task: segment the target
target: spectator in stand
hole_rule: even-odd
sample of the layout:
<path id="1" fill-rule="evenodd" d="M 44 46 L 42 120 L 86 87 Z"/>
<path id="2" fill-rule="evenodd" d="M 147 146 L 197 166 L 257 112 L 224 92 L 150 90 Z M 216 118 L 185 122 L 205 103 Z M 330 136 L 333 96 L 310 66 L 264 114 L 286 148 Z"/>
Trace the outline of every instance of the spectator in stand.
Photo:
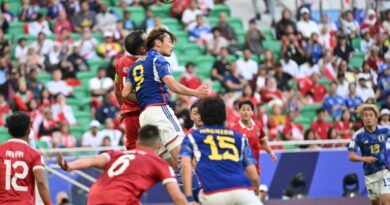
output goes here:
<path id="1" fill-rule="evenodd" d="M 345 12 L 345 18 L 343 18 L 343 12 L 341 11 L 339 16 L 339 20 L 341 27 L 342 35 L 348 36 L 350 38 L 355 38 L 359 36 L 360 34 L 360 27 L 358 22 L 354 20 L 353 12 L 349 10 Z"/>
<path id="2" fill-rule="evenodd" d="M 73 136 L 70 132 L 70 128 L 68 124 L 62 124 L 60 127 L 60 136 L 59 147 L 66 148 L 71 148 L 76 147 L 76 140 L 75 136 Z"/>
<path id="3" fill-rule="evenodd" d="M 338 140 L 342 139 L 342 138 L 338 132 L 337 132 L 335 128 L 330 128 L 328 131 L 327 135 L 327 139 L 332 140 Z M 334 144 L 324 144 L 324 148 L 332 148 L 345 147 L 345 145 L 343 144 L 338 144 L 332 143 Z"/>
<path id="4" fill-rule="evenodd" d="M 72 32 L 73 29 L 72 28 L 71 22 L 67 19 L 67 16 L 65 12 L 63 11 L 61 11 L 58 16 L 57 20 L 55 21 L 54 28 L 54 32 L 55 34 L 59 34 L 61 33 L 63 29 L 65 29 L 69 32 Z"/>
<path id="5" fill-rule="evenodd" d="M 119 107 L 111 103 L 112 99 L 112 97 L 111 93 L 108 93 L 104 95 L 103 104 L 97 108 L 95 119 L 102 123 L 104 123 L 107 118 L 110 118 L 115 119 L 116 116 L 119 111 Z"/>
<path id="6" fill-rule="evenodd" d="M 9 25 L 9 23 L 3 15 L 3 14 L 0 13 L 0 27 L 2 32 L 4 33 L 8 33 Z"/>
<path id="7" fill-rule="evenodd" d="M 0 124 L 1 128 L 3 125 L 4 127 L 5 117 L 12 113 L 12 111 L 9 103 L 5 100 L 4 95 L 0 94 Z"/>
<path id="8" fill-rule="evenodd" d="M 366 18 L 360 28 L 361 28 L 361 33 L 370 32 L 371 35 L 376 37 L 380 32 L 383 32 L 383 27 L 381 21 L 377 19 L 380 19 L 375 11 L 371 9 L 370 8 L 367 12 L 367 14 Z"/>
<path id="9" fill-rule="evenodd" d="M 98 43 L 97 39 L 92 36 L 90 31 L 89 29 L 85 29 L 82 34 L 82 38 L 80 41 L 80 55 L 87 60 L 93 59 L 97 58 L 96 51 L 98 44 Z"/>
<path id="10" fill-rule="evenodd" d="M 51 71 L 54 69 L 58 68 L 59 64 L 63 58 L 63 56 L 61 52 L 61 44 L 57 41 L 52 44 L 52 48 L 46 56 L 45 54 L 45 67 L 46 71 Z"/>
<path id="11" fill-rule="evenodd" d="M 40 124 L 39 123 L 39 128 L 38 133 L 39 139 L 47 143 L 48 145 L 48 147 L 52 147 L 52 136 L 54 132 L 59 131 L 59 126 L 55 120 L 53 119 L 51 110 L 49 109 L 45 109 L 43 112 L 43 118 Z"/>
<path id="12" fill-rule="evenodd" d="M 268 77 L 266 81 L 266 87 L 262 90 L 261 95 L 261 102 L 263 103 L 267 103 L 272 101 L 273 100 L 282 100 L 282 93 L 277 87 L 277 83 L 274 77 Z"/>
<path id="13" fill-rule="evenodd" d="M 381 125 L 385 126 L 389 126 L 390 124 L 390 110 L 385 108 L 380 111 L 379 119 L 378 123 Z"/>
<path id="14" fill-rule="evenodd" d="M 343 72 L 344 72 L 345 76 L 348 81 L 348 82 L 352 83 L 350 82 L 356 82 L 356 72 L 349 71 L 351 70 L 348 66 L 348 65 L 347 61 L 343 60 L 342 59 L 339 63 L 338 68 L 336 70 Z M 363 69 L 364 71 L 364 67 L 363 65 Z M 364 62 L 363 63 L 364 65 Z"/>
<path id="15" fill-rule="evenodd" d="M 274 77 L 277 83 L 277 85 L 278 89 L 284 92 L 285 91 L 289 91 L 291 88 L 291 86 L 289 86 L 289 82 L 292 78 L 292 76 L 284 71 L 282 64 L 278 62 L 278 63 L 275 64 L 275 72 Z"/>
<path id="16" fill-rule="evenodd" d="M 386 18 L 383 22 L 383 24 L 382 22 L 384 30 L 386 33 L 390 33 L 390 11 L 389 9 L 386 13 Z"/>
<path id="17" fill-rule="evenodd" d="M 365 102 L 370 98 L 375 98 L 375 94 L 373 88 L 371 88 L 366 84 L 368 84 L 367 82 L 368 78 L 361 75 L 359 76 L 358 77 L 358 83 L 356 87 L 356 95 L 361 97 L 363 101 L 364 102 Z"/>
<path id="18" fill-rule="evenodd" d="M 102 58 L 109 59 L 112 57 L 119 55 L 122 51 L 121 45 L 114 41 L 114 33 L 111 31 L 108 31 L 104 32 L 104 42 L 98 45 L 97 50 L 98 56 L 99 54 Z"/>
<path id="19" fill-rule="evenodd" d="M 338 86 L 337 82 L 332 82 L 330 88 L 330 90 L 328 96 L 326 96 L 323 102 L 323 107 L 332 117 L 337 119 L 340 118 L 344 110 L 346 109 L 345 100 L 344 98 L 336 94 Z"/>
<path id="20" fill-rule="evenodd" d="M 322 57 L 323 55 L 324 50 L 322 46 L 319 41 L 319 37 L 318 33 L 312 33 L 308 45 L 304 47 L 304 51 L 305 51 L 307 57 L 311 59 L 317 64 Z"/>
<path id="21" fill-rule="evenodd" d="M 35 47 L 29 46 L 27 51 L 27 55 L 26 56 L 22 56 L 19 60 L 19 64 L 28 66 L 30 68 L 34 68 L 40 70 L 38 71 L 43 71 L 44 67 L 44 60 L 45 60 L 44 56 L 38 54 L 36 51 Z"/>
<path id="22" fill-rule="evenodd" d="M 222 36 L 226 38 L 227 39 L 229 43 L 234 44 L 237 42 L 237 36 L 235 31 L 234 28 L 229 25 L 228 26 L 227 17 L 225 13 L 220 13 L 219 15 L 219 19 L 218 28 L 220 29 Z"/>
<path id="23" fill-rule="evenodd" d="M 283 68 L 283 71 L 288 74 L 295 78 L 299 77 L 299 68 L 297 62 L 292 59 L 291 60 L 291 55 L 288 54 L 284 56 L 283 59 L 280 60 Z"/>
<path id="24" fill-rule="evenodd" d="M 170 14 L 171 17 L 176 18 L 179 20 L 183 19 L 182 18 L 182 15 L 185 10 L 190 6 L 191 0 L 182 0 L 180 1 L 174 1 L 172 4 Z"/>
<path id="25" fill-rule="evenodd" d="M 89 89 L 92 95 L 93 96 L 97 97 L 98 96 L 102 96 L 104 95 L 113 88 L 114 84 L 113 80 L 110 78 L 106 76 L 106 71 L 104 67 L 99 67 L 97 72 L 97 76 L 89 80 Z"/>
<path id="26" fill-rule="evenodd" d="M 237 64 L 238 74 L 245 80 L 249 82 L 253 81 L 254 77 L 257 75 L 258 71 L 258 67 L 257 63 L 253 60 L 251 58 L 252 54 L 250 50 L 251 49 L 245 48 L 243 51 L 243 58 L 237 60 Z"/>
<path id="27" fill-rule="evenodd" d="M 47 39 L 45 33 L 40 32 L 38 35 L 38 37 L 37 41 L 33 42 L 31 46 L 34 47 L 38 54 L 43 56 L 48 54 L 52 48 L 53 42 L 51 39 Z"/>
<path id="28" fill-rule="evenodd" d="M 302 8 L 300 11 L 301 19 L 297 24 L 297 28 L 298 32 L 301 32 L 304 38 L 309 39 L 312 34 L 315 33 L 320 33 L 319 28 L 316 22 L 310 20 L 310 13 L 309 9 L 305 8 Z"/>
<path id="29" fill-rule="evenodd" d="M 61 47 L 61 54 L 66 55 L 68 55 L 70 52 L 71 48 L 75 42 L 71 35 L 71 33 L 65 28 L 61 30 L 60 35 L 59 33 L 55 41 L 56 42 L 60 43 Z"/>
<path id="30" fill-rule="evenodd" d="M 20 21 L 30 22 L 36 20 L 37 20 L 37 16 L 39 11 L 39 6 L 37 5 L 32 5 L 30 4 L 30 0 L 23 0 L 22 7 L 20 11 L 19 12 L 18 17 Z"/>
<path id="31" fill-rule="evenodd" d="M 226 91 L 229 92 L 242 92 L 243 88 L 248 82 L 239 76 L 239 74 L 236 61 L 230 63 L 230 72 L 226 77 L 225 75 L 224 83 L 226 86 Z"/>
<path id="32" fill-rule="evenodd" d="M 383 62 L 383 60 L 381 56 L 379 54 L 379 47 L 375 46 L 374 46 L 370 48 L 369 51 L 366 56 L 366 60 L 368 64 L 371 69 L 368 69 L 376 72 L 374 73 L 378 72 L 378 69 Z"/>
<path id="33" fill-rule="evenodd" d="M 304 139 L 305 141 L 312 140 L 320 140 L 320 139 L 316 133 L 312 130 L 310 128 L 308 129 L 304 132 Z M 300 145 L 299 147 L 303 149 L 312 149 L 316 150 L 321 149 L 321 146 L 318 144 L 311 144 L 309 145 Z"/>
<path id="34" fill-rule="evenodd" d="M 189 31 L 190 30 L 196 25 L 196 18 L 198 15 L 202 15 L 202 12 L 198 9 L 198 5 L 196 0 L 191 0 L 189 7 L 184 10 L 181 20 L 185 29 Z"/>
<path id="35" fill-rule="evenodd" d="M 115 31 L 116 29 L 116 22 L 117 20 L 116 16 L 111 13 L 107 10 L 107 6 L 103 3 L 102 3 L 100 4 L 99 5 L 99 13 L 97 13 L 96 18 L 96 25 L 98 30 L 103 33 L 103 32 L 108 31 Z"/>
<path id="36" fill-rule="evenodd" d="M 63 5 L 57 0 L 50 0 L 48 1 L 47 10 L 47 14 L 48 20 L 55 20 L 59 16 L 60 12 L 64 12 L 65 10 Z"/>
<path id="37" fill-rule="evenodd" d="M 185 67 L 185 71 L 181 77 L 180 76 L 179 82 L 189 88 L 195 89 L 199 87 L 202 83 L 201 79 L 196 75 L 195 70 L 195 64 L 191 62 L 188 62 Z"/>
<path id="38" fill-rule="evenodd" d="M 24 81 L 19 81 L 18 91 L 15 94 L 13 98 L 13 102 L 15 106 L 17 111 L 28 111 L 28 107 L 27 106 L 28 102 L 32 100 L 33 98 L 33 93 L 29 90 L 27 88 L 26 82 Z"/>
<path id="39" fill-rule="evenodd" d="M 322 103 L 324 98 L 328 92 L 327 88 L 322 84 L 319 81 L 320 75 L 319 75 L 315 73 L 311 76 L 312 84 L 311 89 L 309 89 L 309 92 L 313 95 L 313 99 L 315 103 Z"/>
<path id="40" fill-rule="evenodd" d="M 281 54 L 282 58 L 288 57 L 293 60 L 299 65 L 301 65 L 306 61 L 305 54 L 303 47 L 301 47 L 299 40 L 295 35 L 291 34 L 286 37 L 283 37 L 282 41 L 282 45 Z"/>
<path id="41" fill-rule="evenodd" d="M 217 81 L 219 81 L 223 86 L 225 77 L 229 74 L 230 70 L 230 63 L 229 63 L 227 58 L 228 56 L 228 50 L 225 46 L 225 48 L 221 48 L 220 54 L 220 58 L 214 62 L 213 67 L 211 72 L 211 76 L 212 80 Z"/>
<path id="42" fill-rule="evenodd" d="M 27 81 L 27 86 L 29 90 L 33 93 L 33 96 L 35 100 L 39 100 L 41 97 L 42 90 L 44 89 L 44 85 L 40 82 L 38 80 L 38 73 L 36 69 L 31 69 L 28 76 Z"/>
<path id="43" fill-rule="evenodd" d="M 385 67 L 382 73 L 380 73 L 380 78 L 379 76 L 378 82 L 377 93 L 379 93 L 379 97 L 380 95 L 383 102 L 389 94 L 390 94 L 390 67 L 388 64 L 386 68 Z"/>
<path id="44" fill-rule="evenodd" d="M 11 47 L 8 41 L 9 40 L 6 40 L 2 31 L 0 31 L 0 56 L 6 56 L 10 53 L 11 49 Z"/>
<path id="45" fill-rule="evenodd" d="M 360 51 L 365 54 L 366 53 L 368 53 L 369 49 L 374 46 L 375 42 L 373 38 L 371 36 L 369 32 L 365 32 L 364 34 L 363 32 L 363 38 L 360 44 Z"/>
<path id="46" fill-rule="evenodd" d="M 275 66 L 277 63 L 276 59 L 273 52 L 270 50 L 266 50 L 264 54 L 264 58 L 260 63 L 259 67 L 263 68 L 265 69 L 267 74 L 272 75 L 275 73 Z"/>
<path id="47" fill-rule="evenodd" d="M 227 48 L 228 46 L 228 41 L 221 35 L 221 31 L 218 27 L 214 27 L 212 30 L 213 37 L 209 39 L 208 43 L 207 44 L 208 50 L 211 55 L 216 56 L 219 54 L 220 54 L 222 48 Z"/>
<path id="48" fill-rule="evenodd" d="M 49 26 L 47 19 L 46 21 L 46 17 L 44 14 L 38 13 L 37 17 L 37 21 L 31 22 L 29 25 L 28 30 L 28 34 L 31 35 L 35 35 L 33 36 L 40 34 L 38 33 L 43 33 L 47 35 L 53 34 L 52 33 Z"/>
<path id="49" fill-rule="evenodd" d="M 73 88 L 66 84 L 67 83 L 63 80 L 62 79 L 62 73 L 60 69 L 54 69 L 52 73 L 52 81 L 50 81 L 47 83 L 47 87 L 49 92 L 51 95 L 55 95 L 60 93 L 64 95 L 64 96 L 68 96 L 73 95 Z"/>
<path id="50" fill-rule="evenodd" d="M 347 96 L 348 98 L 349 90 L 349 82 L 347 80 L 343 71 L 339 71 L 337 77 L 336 81 L 338 85 L 337 88 L 336 94 L 341 97 L 345 99 Z"/>
<path id="51" fill-rule="evenodd" d="M 135 23 L 131 18 L 131 14 L 129 10 L 124 10 L 123 24 L 123 29 L 127 31 L 129 33 L 136 30 L 137 27 Z"/>
<path id="52" fill-rule="evenodd" d="M 260 93 L 265 86 L 265 84 L 267 76 L 266 69 L 262 67 L 261 68 L 260 66 L 259 71 L 256 77 L 255 78 L 255 83 L 254 81 L 256 88 L 255 86 L 255 91 L 256 93 Z"/>
<path id="53" fill-rule="evenodd" d="M 321 108 L 317 110 L 317 120 L 313 122 L 312 123 L 310 127 L 311 127 L 311 130 L 313 130 L 315 134 L 319 136 L 319 138 L 323 140 L 327 139 L 327 133 L 329 129 L 330 129 L 332 125 L 327 121 L 325 119 L 326 111 L 323 109 Z"/>
<path id="54" fill-rule="evenodd" d="M 109 136 L 105 136 L 103 135 L 104 137 L 103 138 L 101 147 L 109 147 L 113 146 L 112 143 L 112 141 L 110 137 Z M 104 153 L 104 151 L 101 151 L 101 153 Z"/>
<path id="55" fill-rule="evenodd" d="M 252 19 L 249 22 L 248 30 L 245 35 L 245 46 L 250 49 L 250 51 L 254 54 L 259 57 L 260 55 L 264 53 L 265 49 L 264 49 L 262 41 L 266 40 L 266 39 L 262 32 L 258 29 L 256 24 L 256 20 Z"/>
<path id="56" fill-rule="evenodd" d="M 90 10 L 88 1 L 84 1 L 82 2 L 81 3 L 81 10 L 72 17 L 72 21 L 73 29 L 75 32 L 81 33 L 83 30 L 83 28 L 89 28 L 92 32 L 96 32 L 97 31 L 97 27 L 96 24 L 97 24 L 96 20 L 96 16 L 95 12 L 91 11 Z"/>
<path id="57" fill-rule="evenodd" d="M 194 41 L 196 42 L 202 47 L 206 45 L 208 40 L 212 38 L 211 28 L 206 22 L 205 24 L 204 18 L 202 15 L 198 15 L 196 18 L 196 22 L 195 26 L 189 29 L 189 39 L 190 41 Z"/>
<path id="58" fill-rule="evenodd" d="M 298 74 L 295 76 L 300 79 L 304 78 L 306 79 L 311 77 L 313 73 L 316 73 L 321 74 L 318 64 L 316 63 L 314 58 L 308 57 L 306 62 L 302 64 L 299 68 Z"/>
<path id="59" fill-rule="evenodd" d="M 351 139 L 352 136 L 354 132 L 353 128 L 355 126 L 352 120 L 350 111 L 347 109 L 345 109 L 342 114 L 341 119 L 337 121 L 334 123 L 334 127 L 336 130 L 337 134 L 341 136 L 344 139 Z"/>
<path id="60" fill-rule="evenodd" d="M 282 12 L 282 17 L 280 21 L 278 22 L 277 23 L 275 27 L 276 38 L 279 40 L 283 37 L 281 36 L 287 35 L 290 33 L 285 29 L 289 26 L 291 26 L 292 30 L 291 32 L 294 34 L 298 31 L 297 30 L 296 24 L 292 19 L 291 11 L 288 9 L 284 9 Z"/>
<path id="61" fill-rule="evenodd" d="M 51 107 L 51 109 L 53 113 L 53 119 L 62 124 L 64 123 L 72 126 L 78 124 L 76 119 L 74 115 L 72 107 L 67 104 L 65 96 L 62 94 L 58 94 L 54 96 L 55 101 L 56 101 Z"/>
<path id="62" fill-rule="evenodd" d="M 41 96 L 39 100 L 37 101 L 38 107 L 43 109 L 50 108 L 52 104 L 52 98 L 49 91 L 47 90 L 49 89 L 44 88 L 41 93 L 40 96 Z"/>
<path id="63" fill-rule="evenodd" d="M 8 23 L 13 21 L 15 17 L 15 14 L 10 10 L 9 3 L 7 2 L 2 2 L 1 5 L 1 12 L 3 16 L 6 20 Z"/>
<path id="64" fill-rule="evenodd" d="M 82 147 L 99 147 L 102 145 L 103 137 L 104 137 L 99 129 L 100 125 L 99 121 L 95 120 L 93 120 L 90 124 L 90 130 L 84 133 L 82 137 Z"/>
<path id="65" fill-rule="evenodd" d="M 85 58 L 84 57 L 80 55 L 80 44 L 79 42 L 75 42 L 72 47 L 72 51 L 68 57 L 67 56 L 67 61 L 71 63 L 73 68 L 74 68 L 75 73 L 79 72 L 80 71 L 85 72 L 89 70 L 89 65 Z"/>
<path id="66" fill-rule="evenodd" d="M 120 140 L 121 139 L 123 135 L 121 131 L 117 129 L 115 129 L 115 124 L 113 119 L 111 118 L 107 118 L 105 121 L 105 129 L 101 130 L 101 134 L 104 136 L 108 136 L 109 137 L 111 141 L 111 145 L 114 146 L 119 146 Z"/>
<path id="67" fill-rule="evenodd" d="M 303 140 L 304 138 L 304 127 L 299 123 L 294 122 L 294 120 L 297 116 L 296 112 L 295 111 L 291 111 L 287 113 L 287 120 L 285 124 L 283 129 L 282 134 L 285 140 Z"/>
<path id="68" fill-rule="evenodd" d="M 332 81 L 336 79 L 336 76 L 337 74 L 333 64 L 335 59 L 331 50 L 325 50 L 324 53 L 323 57 L 319 62 L 318 64 L 322 73 L 326 79 L 327 78 L 330 81 Z"/>
<path id="69" fill-rule="evenodd" d="M 243 89 L 242 96 L 240 99 L 240 102 L 244 101 L 248 101 L 252 102 L 253 105 L 257 105 L 259 101 L 258 99 L 260 99 L 260 96 L 256 93 L 257 94 L 255 97 L 255 92 L 253 90 L 251 85 L 250 84 L 246 84 Z"/>
<path id="70" fill-rule="evenodd" d="M 339 36 L 338 39 L 336 46 L 333 52 L 334 56 L 340 58 L 345 61 L 348 62 L 349 62 L 350 59 L 352 59 L 354 52 L 353 48 L 349 45 L 347 44 L 347 40 L 345 36 Z"/>
<path id="71" fill-rule="evenodd" d="M 356 95 L 356 87 L 355 83 L 350 83 L 348 89 L 349 87 L 349 92 L 348 96 L 345 100 L 346 107 L 347 107 L 353 116 L 356 116 L 356 111 L 357 107 L 363 103 L 364 102 L 362 98 L 360 96 Z"/>
<path id="72" fill-rule="evenodd" d="M 151 30 L 155 26 L 154 23 L 153 10 L 152 12 L 151 8 L 147 8 L 145 14 L 145 19 L 142 24 L 142 29 L 145 31 Z"/>
<path id="73" fill-rule="evenodd" d="M 25 37 L 22 37 L 18 39 L 18 43 L 15 49 L 14 58 L 15 58 L 18 63 L 22 57 L 27 55 L 28 51 L 28 49 L 27 42 Z"/>

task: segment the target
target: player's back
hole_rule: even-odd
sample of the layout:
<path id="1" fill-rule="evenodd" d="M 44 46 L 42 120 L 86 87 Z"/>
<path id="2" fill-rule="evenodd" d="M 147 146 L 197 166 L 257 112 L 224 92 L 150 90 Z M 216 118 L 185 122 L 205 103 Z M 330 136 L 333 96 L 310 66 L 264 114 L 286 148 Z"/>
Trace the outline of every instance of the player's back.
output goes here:
<path id="1" fill-rule="evenodd" d="M 0 162 L 2 163 L 0 166 L 0 204 L 16 205 L 28 205 L 35 204 L 35 180 L 33 170 L 38 169 L 44 169 L 41 156 L 39 152 L 29 146 L 25 141 L 18 139 L 12 139 L 7 142 L 0 145 Z"/>
<path id="2" fill-rule="evenodd" d="M 124 151 L 111 151 L 104 154 L 110 159 L 110 160 L 101 176 L 91 188 L 88 203 L 90 205 L 135 205 L 140 204 L 139 199 L 144 192 L 159 182 L 167 183 L 171 181 L 175 181 L 174 173 L 167 163 L 163 161 L 160 157 L 151 151 L 146 149 L 134 149 L 136 150 Z"/>
<path id="3" fill-rule="evenodd" d="M 206 194 L 220 191 L 228 189 L 251 189 L 252 187 L 251 182 L 244 172 L 245 166 L 243 161 L 246 160 L 245 146 L 251 154 L 246 138 L 236 132 L 222 126 L 204 126 L 190 133 L 187 138 L 191 141 L 194 140 L 196 146 L 194 146 L 194 154 L 195 158 L 198 162 L 196 170 Z M 252 154 L 250 157 L 254 160 Z"/>
<path id="4" fill-rule="evenodd" d="M 128 79 L 132 84 L 136 94 L 138 106 L 142 109 L 141 110 L 150 105 L 165 105 L 169 100 L 167 86 L 162 82 L 162 78 L 168 75 L 171 75 L 169 67 L 169 63 L 165 60 L 161 54 L 154 50 L 149 50 L 145 56 L 138 57 L 138 59 L 131 68 L 128 75 Z"/>
<path id="5" fill-rule="evenodd" d="M 135 63 L 136 59 L 135 57 L 128 55 L 130 54 L 125 54 L 117 61 L 116 68 L 116 73 L 118 76 L 120 82 L 119 91 L 122 92 L 125 83 L 128 75 L 128 73 L 132 65 Z M 138 106 L 137 103 L 131 101 L 126 99 L 124 99 L 123 102 L 121 109 L 123 111 L 128 111 L 130 112 L 138 110 Z"/>

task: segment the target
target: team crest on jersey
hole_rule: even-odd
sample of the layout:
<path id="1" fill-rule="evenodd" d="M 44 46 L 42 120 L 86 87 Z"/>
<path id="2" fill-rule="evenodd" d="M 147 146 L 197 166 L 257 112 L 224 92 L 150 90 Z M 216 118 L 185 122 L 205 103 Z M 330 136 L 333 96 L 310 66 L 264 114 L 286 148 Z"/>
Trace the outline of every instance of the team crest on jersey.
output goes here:
<path id="1" fill-rule="evenodd" d="M 384 140 L 384 135 L 379 135 L 378 140 L 380 141 L 378 142 L 383 142 Z"/>
<path id="2" fill-rule="evenodd" d="M 128 72 L 130 68 L 131 67 L 123 67 L 123 73 L 128 73 Z"/>

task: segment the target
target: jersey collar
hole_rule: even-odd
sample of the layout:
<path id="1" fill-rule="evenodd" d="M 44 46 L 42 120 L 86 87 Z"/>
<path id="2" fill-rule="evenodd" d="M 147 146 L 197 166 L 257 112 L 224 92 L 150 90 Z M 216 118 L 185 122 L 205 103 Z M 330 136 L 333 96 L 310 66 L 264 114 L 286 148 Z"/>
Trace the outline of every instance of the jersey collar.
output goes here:
<path id="1" fill-rule="evenodd" d="M 250 122 L 251 122 L 251 127 L 248 127 L 242 123 L 241 119 L 240 118 L 239 123 L 240 127 L 244 129 L 244 128 L 250 130 L 252 130 L 254 128 L 255 124 L 255 123 L 252 118 Z"/>
<path id="2" fill-rule="evenodd" d="M 9 139 L 8 142 L 14 142 L 28 144 L 26 141 L 19 139 Z"/>

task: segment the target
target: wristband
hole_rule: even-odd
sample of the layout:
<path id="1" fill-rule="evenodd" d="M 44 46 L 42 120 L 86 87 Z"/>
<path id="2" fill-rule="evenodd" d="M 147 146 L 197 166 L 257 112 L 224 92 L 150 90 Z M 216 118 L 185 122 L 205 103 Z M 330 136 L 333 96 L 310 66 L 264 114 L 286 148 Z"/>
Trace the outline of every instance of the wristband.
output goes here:
<path id="1" fill-rule="evenodd" d="M 194 202 L 194 197 L 192 196 L 186 196 L 187 201 L 190 202 Z"/>

